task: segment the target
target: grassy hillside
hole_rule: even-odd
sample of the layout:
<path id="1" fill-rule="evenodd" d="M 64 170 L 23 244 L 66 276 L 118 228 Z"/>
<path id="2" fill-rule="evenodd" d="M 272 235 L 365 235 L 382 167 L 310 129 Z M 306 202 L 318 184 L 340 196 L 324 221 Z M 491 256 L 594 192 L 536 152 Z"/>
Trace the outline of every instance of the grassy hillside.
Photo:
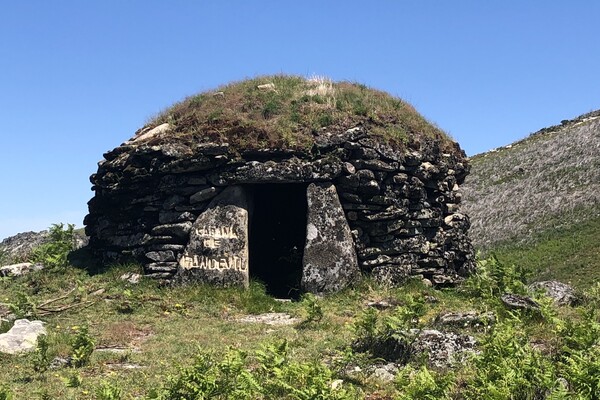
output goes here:
<path id="1" fill-rule="evenodd" d="M 471 216 L 472 226 L 470 233 L 476 247 L 484 253 L 497 252 L 504 261 L 523 263 L 542 278 L 556 277 L 582 285 L 588 285 L 600 278 L 597 244 L 593 238 L 597 231 L 600 199 L 600 112 L 593 112 L 540 131 L 519 142 L 471 158 L 472 170 L 464 185 L 464 210 Z"/>
<path id="2" fill-rule="evenodd" d="M 558 225 L 553 229 L 547 229 L 533 235 L 526 241 L 517 244 L 505 243 L 495 246 L 493 250 L 499 260 L 505 263 L 512 263 L 527 267 L 534 277 L 538 280 L 548 280 L 555 279 L 572 284 L 577 287 L 586 288 L 600 281 L 600 247 L 597 242 L 600 235 L 600 210 L 591 208 L 584 211 L 588 215 L 575 223 Z"/>

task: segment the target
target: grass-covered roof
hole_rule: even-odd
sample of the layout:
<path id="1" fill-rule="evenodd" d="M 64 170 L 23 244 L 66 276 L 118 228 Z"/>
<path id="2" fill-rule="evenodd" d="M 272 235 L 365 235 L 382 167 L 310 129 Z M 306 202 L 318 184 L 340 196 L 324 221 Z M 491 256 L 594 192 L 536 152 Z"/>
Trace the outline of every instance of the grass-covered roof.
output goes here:
<path id="1" fill-rule="evenodd" d="M 227 142 L 239 149 L 274 148 L 306 149 L 311 147 L 316 134 L 323 131 L 338 133 L 357 126 L 364 126 L 371 134 L 379 136 L 398 147 L 410 147 L 423 141 L 436 140 L 449 149 L 455 149 L 454 143 L 445 133 L 422 117 L 410 104 L 386 93 L 360 84 L 347 82 L 335 82 L 323 77 L 306 78 L 297 76 L 275 75 L 234 82 L 210 91 L 191 96 L 163 111 L 149 123 L 150 127 L 166 123 L 170 124 L 168 138 L 199 141 Z"/>

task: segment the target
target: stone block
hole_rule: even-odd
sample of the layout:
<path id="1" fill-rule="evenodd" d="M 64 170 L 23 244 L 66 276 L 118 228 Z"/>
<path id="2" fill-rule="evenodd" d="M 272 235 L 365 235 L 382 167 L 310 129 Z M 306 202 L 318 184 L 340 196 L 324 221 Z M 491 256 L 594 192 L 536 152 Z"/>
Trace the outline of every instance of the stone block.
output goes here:
<path id="1" fill-rule="evenodd" d="M 189 242 L 179 262 L 178 275 L 179 280 L 194 280 L 226 286 L 237 285 L 248 286 L 249 280 L 248 225 L 248 198 L 245 190 L 239 186 L 232 186 L 225 189 L 211 201 L 207 208 L 190 227 L 191 231 Z"/>
<path id="2" fill-rule="evenodd" d="M 308 214 L 306 244 L 304 249 L 303 262 L 302 287 L 306 291 L 317 293 L 334 292 L 348 285 L 358 278 L 360 273 L 352 236 L 334 185 L 330 183 L 311 183 L 307 189 Z"/>

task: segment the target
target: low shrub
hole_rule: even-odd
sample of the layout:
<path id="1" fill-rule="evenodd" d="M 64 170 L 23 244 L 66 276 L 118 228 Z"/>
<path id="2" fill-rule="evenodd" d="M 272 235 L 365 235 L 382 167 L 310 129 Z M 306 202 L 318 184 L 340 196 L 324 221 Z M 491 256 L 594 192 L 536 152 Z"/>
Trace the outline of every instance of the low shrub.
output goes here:
<path id="1" fill-rule="evenodd" d="M 33 250 L 32 262 L 42 264 L 47 268 L 52 269 L 63 268 L 67 266 L 69 253 L 74 249 L 74 225 L 70 224 L 65 225 L 61 223 L 57 224 L 53 224 L 49 230 L 49 241 Z"/>
<path id="2" fill-rule="evenodd" d="M 359 399 L 358 392 L 352 388 L 333 385 L 333 372 L 323 364 L 315 362 L 301 362 L 291 361 L 288 355 L 288 346 L 286 341 L 267 345 L 250 357 L 245 353 L 238 350 L 229 350 L 219 362 L 213 354 L 199 353 L 192 365 L 181 369 L 178 376 L 172 377 L 164 389 L 156 391 L 148 398 L 164 400 L 207 399 L 286 399 L 307 400 L 311 399 L 334 400 Z"/>
<path id="3" fill-rule="evenodd" d="M 477 268 L 474 274 L 465 281 L 460 289 L 473 297 L 482 298 L 486 300 L 496 299 L 502 294 L 506 292 L 518 294 L 527 294 L 526 286 L 527 274 L 526 270 L 519 266 L 501 263 L 495 256 L 491 257 L 477 262 Z"/>
<path id="4" fill-rule="evenodd" d="M 409 358 L 411 345 L 415 338 L 411 330 L 419 326 L 420 318 L 425 313 L 425 301 L 420 297 L 408 295 L 402 299 L 403 305 L 396 308 L 391 314 L 381 318 L 375 309 L 369 308 L 362 313 L 356 320 L 353 327 L 356 336 L 353 345 L 354 350 L 361 352 L 368 352 L 374 357 L 405 364 Z"/>
<path id="5" fill-rule="evenodd" d="M 446 374 L 433 371 L 424 366 L 417 369 L 411 366 L 407 366 L 399 371 L 394 381 L 395 386 L 400 393 L 396 398 L 398 400 L 411 400 L 415 399 L 426 400 L 441 400 L 450 399 L 451 393 L 455 385 L 455 380 L 454 375 L 450 373 Z"/>
<path id="6" fill-rule="evenodd" d="M 118 400 L 122 399 L 123 394 L 121 388 L 115 383 L 107 382 L 103 382 L 96 390 L 96 400 Z"/>
<path id="7" fill-rule="evenodd" d="M 71 342 L 71 354 L 70 354 L 72 366 L 77 367 L 85 366 L 89 361 L 95 347 L 95 341 L 89 333 L 89 328 L 86 325 L 73 328 L 77 331 Z"/>
<path id="8" fill-rule="evenodd" d="M 500 322 L 494 326 L 490 334 L 483 341 L 481 353 L 473 357 L 472 361 L 473 365 L 464 395 L 466 399 L 490 400 L 503 399 L 533 399 L 542 398 L 554 389 L 555 383 L 554 367 L 550 360 L 542 355 L 539 351 L 532 348 L 528 341 L 528 337 L 519 319 L 515 317 L 512 319 Z"/>

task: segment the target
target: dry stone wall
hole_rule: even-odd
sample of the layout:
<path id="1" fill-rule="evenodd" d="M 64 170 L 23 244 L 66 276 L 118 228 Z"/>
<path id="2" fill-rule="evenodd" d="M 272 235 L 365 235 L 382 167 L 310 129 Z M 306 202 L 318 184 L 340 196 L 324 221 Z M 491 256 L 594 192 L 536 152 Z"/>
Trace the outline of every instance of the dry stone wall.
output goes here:
<path id="1" fill-rule="evenodd" d="M 422 143 L 419 148 L 400 150 L 359 127 L 340 134 L 323 132 L 315 136 L 315 144 L 310 150 L 264 149 L 239 151 L 224 143 L 196 143 L 154 140 L 152 135 L 141 134 L 104 155 L 97 172 L 90 178 L 96 195 L 89 201 L 89 213 L 85 221 L 91 248 L 107 262 L 132 259 L 142 263 L 148 276 L 169 279 L 186 275 L 191 266 L 199 266 L 194 255 L 215 270 L 228 269 L 230 253 L 211 256 L 210 249 L 222 249 L 223 243 L 238 238 L 238 233 L 220 231 L 211 236 L 210 229 L 229 229 L 232 225 L 215 226 L 204 213 L 214 211 L 212 201 L 233 186 L 243 189 L 251 185 L 286 183 L 312 184 L 320 182 L 337 194 L 342 218 L 352 234 L 331 239 L 349 243 L 361 271 L 387 283 L 400 284 L 410 275 L 424 276 L 437 284 L 452 284 L 473 270 L 473 249 L 467 235 L 470 219 L 458 211 L 461 198 L 459 187 L 468 173 L 464 153 L 457 147 L 453 153 L 443 153 L 436 142 Z M 252 196 L 246 193 L 239 208 L 252 213 Z M 199 235 L 210 242 L 206 248 L 198 248 L 190 238 Z M 246 276 L 235 275 L 233 282 L 246 282 Z M 245 258 L 248 252 L 238 244 L 237 250 Z M 321 287 L 317 291 L 329 291 L 339 288 Z M 355 275 L 351 265 L 345 277 Z M 229 279 L 221 273 L 219 280 Z M 236 266 L 238 272 L 247 266 Z M 243 211 L 237 218 L 245 219 Z M 304 289 L 311 290 L 312 283 Z"/>

